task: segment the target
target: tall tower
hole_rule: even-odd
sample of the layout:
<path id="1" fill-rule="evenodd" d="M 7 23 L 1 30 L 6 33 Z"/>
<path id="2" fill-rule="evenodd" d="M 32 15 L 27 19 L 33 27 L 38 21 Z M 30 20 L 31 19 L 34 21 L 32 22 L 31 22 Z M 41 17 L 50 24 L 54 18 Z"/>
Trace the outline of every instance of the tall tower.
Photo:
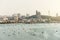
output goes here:
<path id="1" fill-rule="evenodd" d="M 26 17 L 29 17 L 29 14 L 26 14 Z"/>
<path id="2" fill-rule="evenodd" d="M 50 16 L 50 11 L 48 11 L 48 15 Z"/>
<path id="3" fill-rule="evenodd" d="M 38 23 L 39 22 L 41 22 L 41 13 L 36 10 L 36 15 Z"/>
<path id="4" fill-rule="evenodd" d="M 17 22 L 18 22 L 18 16 L 19 15 L 15 14 L 12 16 L 14 17 L 14 21 Z"/>
<path id="5" fill-rule="evenodd" d="M 39 18 L 41 18 L 41 13 L 36 10 L 36 14 L 37 18 L 41 19 Z"/>
<path id="6" fill-rule="evenodd" d="M 17 16 L 17 20 L 19 23 L 20 19 L 20 13 L 18 13 Z"/>
<path id="7" fill-rule="evenodd" d="M 56 13 L 56 17 L 58 17 L 58 13 Z"/>
<path id="8" fill-rule="evenodd" d="M 49 18 L 48 16 L 48 22 L 52 21 L 51 20 L 50 15 L 50 11 L 49 9 L 48 14 Z"/>
<path id="9" fill-rule="evenodd" d="M 20 17 L 20 13 L 18 13 L 17 16 Z"/>

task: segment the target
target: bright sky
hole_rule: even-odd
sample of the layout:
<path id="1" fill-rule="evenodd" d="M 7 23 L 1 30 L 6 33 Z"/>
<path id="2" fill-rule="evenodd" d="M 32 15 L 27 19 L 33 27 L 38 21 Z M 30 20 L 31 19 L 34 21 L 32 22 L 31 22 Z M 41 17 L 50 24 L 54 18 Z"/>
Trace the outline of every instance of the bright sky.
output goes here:
<path id="1" fill-rule="evenodd" d="M 55 16 L 57 12 L 60 16 L 60 0 L 0 0 L 0 15 L 11 15 L 15 13 L 19 13 L 23 15 L 27 15 L 25 14 L 28 13 L 31 15 L 35 14 L 36 9 L 37 10 L 41 12 L 41 14 L 48 15 L 48 11 L 50 10 L 50 15 Z"/>

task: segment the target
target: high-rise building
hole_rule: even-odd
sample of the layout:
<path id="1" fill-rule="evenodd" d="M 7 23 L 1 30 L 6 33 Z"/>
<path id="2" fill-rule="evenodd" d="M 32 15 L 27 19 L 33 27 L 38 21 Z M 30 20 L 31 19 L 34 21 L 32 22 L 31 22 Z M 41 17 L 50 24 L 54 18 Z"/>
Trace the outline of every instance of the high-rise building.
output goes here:
<path id="1" fill-rule="evenodd" d="M 18 13 L 17 16 L 20 17 L 20 13 Z"/>
<path id="2" fill-rule="evenodd" d="M 41 13 L 36 10 L 36 14 L 37 18 L 41 18 Z"/>
<path id="3" fill-rule="evenodd" d="M 18 13 L 17 15 L 18 19 L 17 17 L 19 23 L 20 20 L 20 16 L 21 18 L 20 13 Z"/>
<path id="4" fill-rule="evenodd" d="M 41 13 L 36 10 L 36 14 L 37 18 L 41 18 Z"/>
<path id="5" fill-rule="evenodd" d="M 58 15 L 58 13 L 56 13 L 56 18 Z"/>
<path id="6" fill-rule="evenodd" d="M 49 9 L 48 14 L 50 17 L 50 11 Z"/>
<path id="7" fill-rule="evenodd" d="M 38 21 L 41 21 L 41 13 L 36 10 L 36 16 Z"/>
<path id="8" fill-rule="evenodd" d="M 29 14 L 26 14 L 26 17 L 29 17 Z"/>
<path id="9" fill-rule="evenodd" d="M 15 22 L 18 22 L 18 15 L 17 14 L 13 14 L 13 15 Z"/>

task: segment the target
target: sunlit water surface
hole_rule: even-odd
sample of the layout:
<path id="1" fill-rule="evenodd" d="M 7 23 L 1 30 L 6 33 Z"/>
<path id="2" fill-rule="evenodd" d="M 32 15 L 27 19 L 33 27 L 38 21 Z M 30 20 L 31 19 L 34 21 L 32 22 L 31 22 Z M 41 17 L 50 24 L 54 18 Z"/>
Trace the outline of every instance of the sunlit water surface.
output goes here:
<path id="1" fill-rule="evenodd" d="M 0 24 L 0 40 L 60 40 L 60 23 L 48 23 L 50 24 L 46 23 L 34 24 L 23 24 L 17 23 L 19 24 Z"/>

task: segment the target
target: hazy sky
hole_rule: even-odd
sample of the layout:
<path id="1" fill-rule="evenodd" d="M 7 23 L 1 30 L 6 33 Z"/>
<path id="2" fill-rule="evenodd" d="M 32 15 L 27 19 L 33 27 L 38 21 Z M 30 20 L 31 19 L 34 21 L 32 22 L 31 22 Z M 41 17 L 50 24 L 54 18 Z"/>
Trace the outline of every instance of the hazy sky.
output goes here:
<path id="1" fill-rule="evenodd" d="M 24 14 L 29 13 L 31 15 L 35 14 L 36 9 L 37 10 L 41 12 L 41 14 L 48 15 L 48 11 L 50 10 L 50 15 L 51 15 L 55 16 L 57 12 L 60 16 L 60 0 L 0 0 L 0 15 L 11 15 L 15 13 L 21 13 L 22 15 L 26 15 Z"/>

